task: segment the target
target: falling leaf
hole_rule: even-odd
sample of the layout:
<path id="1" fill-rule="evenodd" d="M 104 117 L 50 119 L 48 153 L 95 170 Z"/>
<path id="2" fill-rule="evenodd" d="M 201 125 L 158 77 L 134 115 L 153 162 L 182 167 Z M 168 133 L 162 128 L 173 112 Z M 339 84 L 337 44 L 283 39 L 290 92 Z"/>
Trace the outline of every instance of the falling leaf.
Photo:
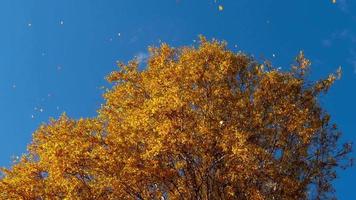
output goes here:
<path id="1" fill-rule="evenodd" d="M 342 68 L 343 67 L 339 66 L 336 72 L 336 78 L 339 79 L 341 78 L 342 74 Z"/>

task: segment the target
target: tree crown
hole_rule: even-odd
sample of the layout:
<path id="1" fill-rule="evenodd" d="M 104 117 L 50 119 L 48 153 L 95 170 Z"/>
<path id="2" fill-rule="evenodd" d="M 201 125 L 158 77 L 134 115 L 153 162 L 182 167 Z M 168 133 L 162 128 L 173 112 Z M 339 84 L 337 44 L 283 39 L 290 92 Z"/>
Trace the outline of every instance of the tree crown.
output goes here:
<path id="1" fill-rule="evenodd" d="M 347 154 L 352 149 L 348 143 L 340 147 L 338 141 L 340 134 L 335 125 L 330 123 L 330 117 L 320 106 L 317 99 L 320 93 L 327 92 L 329 88 L 339 76 L 340 71 L 316 82 L 309 82 L 306 77 L 310 64 L 302 52 L 297 56 L 296 61 L 289 71 L 280 71 L 267 62 L 261 63 L 243 53 L 235 53 L 226 49 L 226 42 L 208 41 L 202 36 L 198 47 L 173 48 L 166 44 L 149 49 L 150 56 L 145 69 L 140 71 L 138 61 L 134 60 L 126 64 L 121 63 L 118 70 L 112 72 L 106 79 L 114 84 L 104 95 L 105 102 L 98 112 L 98 116 L 92 119 L 73 120 L 64 115 L 41 126 L 34 134 L 32 143 L 28 146 L 28 153 L 15 163 L 11 169 L 3 169 L 3 176 L 0 181 L 1 199 L 201 199 L 305 199 L 309 198 L 324 199 L 331 198 L 333 190 L 331 183 L 336 176 L 335 169 L 339 166 L 344 166 Z"/>

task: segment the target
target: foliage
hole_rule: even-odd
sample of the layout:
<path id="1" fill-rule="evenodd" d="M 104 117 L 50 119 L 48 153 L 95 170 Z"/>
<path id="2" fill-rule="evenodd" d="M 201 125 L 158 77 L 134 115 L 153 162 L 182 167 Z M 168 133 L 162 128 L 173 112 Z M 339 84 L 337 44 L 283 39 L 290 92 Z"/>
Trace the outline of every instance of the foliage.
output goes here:
<path id="1" fill-rule="evenodd" d="M 279 71 L 268 63 L 261 64 L 252 58 L 242 53 L 235 54 L 227 49 L 225 42 L 209 41 L 201 37 L 200 45 L 196 47 L 173 48 L 165 44 L 157 48 L 149 48 L 150 56 L 145 70 L 139 70 L 139 63 L 134 60 L 126 64 L 119 64 L 120 69 L 111 73 L 107 79 L 115 85 L 104 94 L 105 104 L 99 109 L 97 118 L 74 120 L 64 115 L 41 126 L 34 134 L 32 143 L 28 146 L 28 152 L 9 169 L 3 169 L 3 176 L 0 182 L 0 199 L 258 199 L 328 199 L 333 197 L 332 181 L 336 176 L 335 170 L 348 164 L 347 154 L 351 149 L 350 144 L 338 145 L 340 134 L 335 125 L 330 123 L 330 117 L 319 105 L 317 99 L 320 93 L 326 92 L 338 76 L 333 74 L 325 79 L 315 82 L 308 82 L 305 77 L 311 63 L 300 53 L 290 71 Z"/>

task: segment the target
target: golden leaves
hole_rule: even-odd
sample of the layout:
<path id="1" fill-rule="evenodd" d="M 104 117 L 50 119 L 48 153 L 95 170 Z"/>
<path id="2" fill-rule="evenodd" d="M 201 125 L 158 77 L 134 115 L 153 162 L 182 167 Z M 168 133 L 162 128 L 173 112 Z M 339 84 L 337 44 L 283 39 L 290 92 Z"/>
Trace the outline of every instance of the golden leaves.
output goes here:
<path id="1" fill-rule="evenodd" d="M 336 164 L 340 159 L 333 149 L 338 137 L 328 129 L 328 121 L 317 102 L 317 96 L 320 91 L 326 91 L 339 76 L 331 75 L 325 79 L 315 83 L 308 83 L 304 76 L 310 66 L 310 61 L 305 58 L 303 52 L 299 54 L 291 71 L 281 71 L 274 69 L 269 63 L 261 64 L 244 54 L 236 54 L 228 50 L 225 42 L 209 41 L 201 35 L 199 46 L 191 47 L 173 48 L 166 44 L 150 49 L 150 57 L 145 70 L 138 70 L 138 63 L 134 61 L 124 64 L 120 63 L 118 71 L 114 71 L 106 78 L 115 85 L 103 95 L 106 103 L 100 108 L 98 118 L 73 120 L 64 115 L 43 125 L 35 132 L 33 140 L 28 149 L 29 154 L 24 157 L 9 170 L 3 170 L 4 176 L 0 182 L 0 199 L 34 199 L 38 198 L 55 199 L 158 199 L 165 195 L 173 199 L 304 199 L 312 180 L 318 179 L 320 170 L 334 170 L 319 163 Z M 317 160 L 324 157 L 319 154 L 335 159 Z"/>

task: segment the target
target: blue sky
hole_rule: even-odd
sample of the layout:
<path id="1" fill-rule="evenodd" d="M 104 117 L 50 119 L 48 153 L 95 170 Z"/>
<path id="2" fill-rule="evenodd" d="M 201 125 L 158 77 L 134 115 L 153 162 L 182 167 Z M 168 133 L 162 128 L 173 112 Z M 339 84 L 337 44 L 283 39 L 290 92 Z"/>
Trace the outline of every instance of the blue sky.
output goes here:
<path id="1" fill-rule="evenodd" d="M 138 0 L 0 0 L 0 109 L 1 113 L 0 118 L 1 135 L 0 146 L 0 166 L 10 166 L 12 157 L 24 153 L 34 130 L 42 123 L 48 121 L 49 117 L 56 117 L 64 111 L 73 118 L 96 116 L 96 111 L 103 102 L 101 86 L 107 85 L 103 77 L 116 68 L 115 64 L 117 60 L 126 61 L 136 56 L 145 59 L 148 45 L 158 45 L 161 40 L 175 46 L 194 44 L 199 34 L 228 41 L 230 49 L 236 51 L 241 50 L 254 56 L 259 59 L 268 58 L 277 66 L 287 68 L 292 63 L 295 56 L 300 50 L 304 50 L 306 55 L 313 62 L 311 79 L 321 78 L 334 71 L 341 65 L 343 69 L 343 77 L 332 88 L 327 96 L 323 96 L 319 101 L 332 116 L 332 120 L 337 123 L 344 134 L 343 140 L 356 142 L 355 130 L 356 92 L 356 2 L 351 0 L 337 0 L 336 5 L 327 0 L 216 0 L 157 0 L 152 1 Z M 340 172 L 340 177 L 335 183 L 337 190 L 337 196 L 341 199 L 356 199 L 356 191 L 353 186 L 356 179 L 356 167 Z M 218 5 L 225 7 L 219 12 Z"/>

